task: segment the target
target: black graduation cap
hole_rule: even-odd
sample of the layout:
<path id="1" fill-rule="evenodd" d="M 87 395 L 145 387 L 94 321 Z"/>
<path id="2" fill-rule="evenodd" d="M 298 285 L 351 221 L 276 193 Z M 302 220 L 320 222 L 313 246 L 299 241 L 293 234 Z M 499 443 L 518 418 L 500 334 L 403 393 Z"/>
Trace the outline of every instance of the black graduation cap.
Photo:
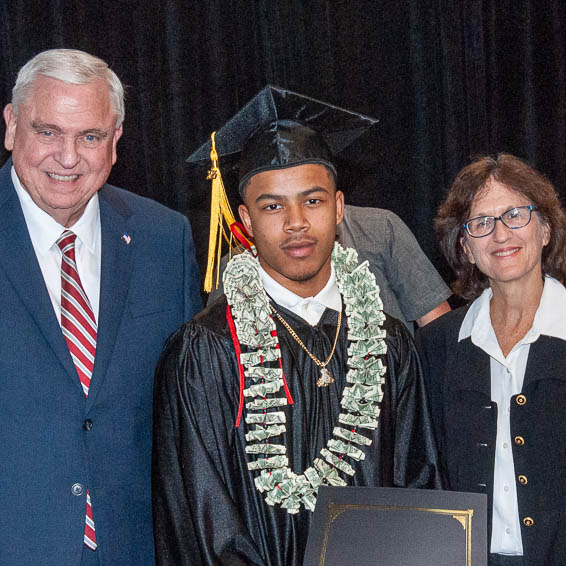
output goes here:
<path id="1" fill-rule="evenodd" d="M 240 188 L 253 174 L 266 170 L 282 168 L 308 163 L 322 163 L 335 171 L 334 158 L 378 121 L 377 120 L 277 86 L 267 85 L 258 93 L 223 126 L 215 134 L 216 149 L 220 158 L 231 156 L 230 162 L 239 155 L 239 170 Z M 188 163 L 197 163 L 210 159 L 211 143 L 209 139 L 187 158 Z"/>
<path id="2" fill-rule="evenodd" d="M 204 288 L 208 293 L 212 288 L 214 265 L 220 262 L 222 237 L 233 247 L 232 234 L 246 247 L 247 241 L 243 227 L 236 222 L 228 201 L 220 172 L 219 159 L 227 157 L 229 162 L 238 157 L 239 181 L 240 192 L 250 177 L 262 171 L 285 168 L 308 163 L 318 163 L 327 166 L 336 174 L 334 159 L 378 120 L 272 85 L 267 85 L 218 131 L 213 133 L 210 140 L 203 144 L 186 160 L 190 163 L 213 162 L 207 178 L 212 180 L 211 210 L 208 261 Z M 231 235 L 223 228 L 223 219 L 230 228 Z M 219 275 L 217 270 L 217 284 Z"/>

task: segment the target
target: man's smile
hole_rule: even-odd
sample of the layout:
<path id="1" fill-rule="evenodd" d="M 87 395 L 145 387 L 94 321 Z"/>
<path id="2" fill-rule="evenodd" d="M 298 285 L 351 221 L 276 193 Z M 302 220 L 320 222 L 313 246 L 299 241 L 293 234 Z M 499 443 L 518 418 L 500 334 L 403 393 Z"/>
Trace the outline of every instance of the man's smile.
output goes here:
<path id="1" fill-rule="evenodd" d="M 50 178 L 55 180 L 57 181 L 68 182 L 77 180 L 80 176 L 78 174 L 70 175 L 60 175 L 55 173 L 47 172 L 47 174 Z"/>

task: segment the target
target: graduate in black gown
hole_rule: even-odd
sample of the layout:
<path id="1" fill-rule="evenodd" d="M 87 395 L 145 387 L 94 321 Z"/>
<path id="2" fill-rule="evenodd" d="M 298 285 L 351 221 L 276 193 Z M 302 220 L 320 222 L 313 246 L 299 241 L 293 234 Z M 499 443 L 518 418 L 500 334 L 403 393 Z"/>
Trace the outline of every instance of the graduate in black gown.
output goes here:
<path id="1" fill-rule="evenodd" d="M 313 124 L 279 119 L 256 128 L 244 146 L 239 169 L 244 203 L 238 211 L 254 243 L 257 259 L 249 252 L 234 257 L 225 274 L 225 294 L 174 334 L 167 343 L 156 373 L 154 417 L 153 498 L 156 556 L 158 565 L 218 564 L 301 565 L 319 484 L 337 485 L 440 488 L 436 451 L 419 363 L 411 337 L 403 324 L 383 313 L 375 281 L 366 266 L 358 267 L 355 251 L 334 246 L 334 236 L 343 212 L 343 194 L 336 190 L 336 174 L 330 149 Z"/>

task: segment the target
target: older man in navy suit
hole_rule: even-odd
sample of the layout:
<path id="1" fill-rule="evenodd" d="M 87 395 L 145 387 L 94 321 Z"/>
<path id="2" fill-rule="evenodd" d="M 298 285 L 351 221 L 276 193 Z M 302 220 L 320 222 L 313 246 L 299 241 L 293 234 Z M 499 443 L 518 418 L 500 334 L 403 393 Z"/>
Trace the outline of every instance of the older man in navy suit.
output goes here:
<path id="1" fill-rule="evenodd" d="M 146 199 L 105 184 L 116 157 L 116 145 L 121 136 L 124 108 L 122 83 L 103 61 L 78 50 L 51 50 L 38 54 L 19 71 L 11 102 L 3 109 L 6 125 L 5 146 L 13 155 L 0 171 L 0 534 L 0 564 L 13 566 L 146 565 L 154 564 L 150 485 L 152 392 L 154 367 L 166 337 L 200 308 L 199 280 L 189 223 L 184 217 Z"/>

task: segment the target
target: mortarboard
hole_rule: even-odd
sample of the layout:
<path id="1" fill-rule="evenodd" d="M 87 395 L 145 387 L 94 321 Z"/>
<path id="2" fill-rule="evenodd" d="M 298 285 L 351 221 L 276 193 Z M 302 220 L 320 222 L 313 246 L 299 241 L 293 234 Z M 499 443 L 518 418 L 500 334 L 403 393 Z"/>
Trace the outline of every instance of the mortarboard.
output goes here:
<path id="1" fill-rule="evenodd" d="M 337 173 L 333 160 L 378 120 L 276 86 L 268 85 L 257 94 L 205 143 L 189 156 L 187 163 L 203 163 L 209 159 L 213 162 L 207 178 L 212 180 L 212 196 L 207 273 L 205 279 L 205 291 L 211 292 L 214 265 L 220 262 L 222 236 L 232 248 L 232 234 L 228 235 L 222 224 L 223 218 L 240 242 L 246 245 L 245 237 L 230 208 L 219 169 L 219 156 L 233 163 L 238 158 L 239 182 L 240 192 L 252 176 L 262 171 L 291 167 L 307 163 L 321 163 Z"/>
<path id="2" fill-rule="evenodd" d="M 291 133 L 290 120 L 295 121 L 317 132 L 321 137 L 333 156 L 337 156 L 369 128 L 377 123 L 376 119 L 311 98 L 277 86 L 267 85 L 246 104 L 223 126 L 216 133 L 216 147 L 219 157 L 235 156 L 244 150 L 243 159 L 240 160 L 240 179 L 248 178 L 255 172 L 303 163 L 307 159 L 316 157 L 313 153 L 302 154 L 300 150 L 314 151 L 313 147 L 308 146 Z M 209 139 L 188 157 L 187 162 L 192 163 L 204 162 L 210 158 L 211 142 Z M 266 143 L 261 148 L 259 144 L 246 144 L 252 134 Z M 284 134 L 278 125 L 286 123 Z M 267 126 L 277 120 L 278 124 Z M 261 135 L 263 126 L 267 130 Z"/>

